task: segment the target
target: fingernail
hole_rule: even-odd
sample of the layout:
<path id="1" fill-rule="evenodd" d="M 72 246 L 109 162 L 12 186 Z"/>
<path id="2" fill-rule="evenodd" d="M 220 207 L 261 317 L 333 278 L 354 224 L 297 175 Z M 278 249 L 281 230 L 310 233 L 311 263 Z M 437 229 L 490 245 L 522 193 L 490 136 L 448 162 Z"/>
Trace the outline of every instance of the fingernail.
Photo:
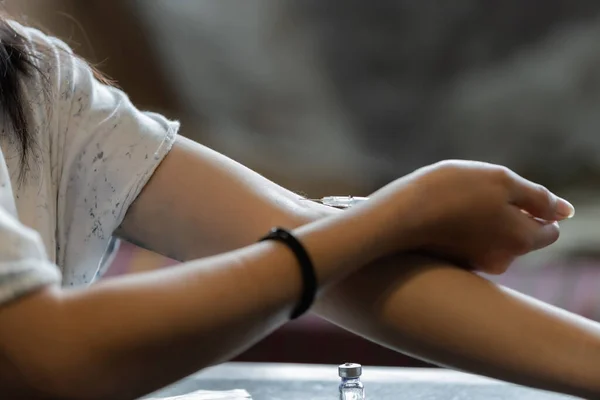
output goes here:
<path id="1" fill-rule="evenodd" d="M 558 198 L 557 203 L 556 211 L 557 215 L 561 217 L 562 218 L 572 218 L 575 214 L 575 209 L 573 205 L 564 199 Z"/>

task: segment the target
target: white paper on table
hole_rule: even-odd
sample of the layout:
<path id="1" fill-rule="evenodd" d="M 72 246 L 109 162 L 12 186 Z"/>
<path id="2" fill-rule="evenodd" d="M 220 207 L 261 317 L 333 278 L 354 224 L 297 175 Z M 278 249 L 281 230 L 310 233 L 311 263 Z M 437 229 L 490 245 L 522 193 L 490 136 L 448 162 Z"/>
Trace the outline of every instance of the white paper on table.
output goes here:
<path id="1" fill-rule="evenodd" d="M 235 390 L 223 391 L 209 391 L 201 390 L 187 394 L 169 397 L 153 398 L 147 400 L 246 400 L 251 399 L 250 394 L 246 390 L 236 389 Z"/>

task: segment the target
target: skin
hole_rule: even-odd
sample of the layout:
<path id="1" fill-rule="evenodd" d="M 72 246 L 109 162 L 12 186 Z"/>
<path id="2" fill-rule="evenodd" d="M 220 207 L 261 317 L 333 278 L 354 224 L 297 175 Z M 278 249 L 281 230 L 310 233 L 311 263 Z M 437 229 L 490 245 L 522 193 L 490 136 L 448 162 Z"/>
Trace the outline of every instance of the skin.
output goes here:
<path id="1" fill-rule="evenodd" d="M 502 272 L 516 256 L 552 243 L 558 238 L 557 224 L 537 221 L 520 211 L 551 222 L 570 215 L 570 206 L 546 191 L 502 168 L 473 163 L 446 163 L 421 170 L 376 192 L 367 204 L 343 213 L 307 202 L 244 167 L 193 142 L 180 138 L 128 213 L 118 235 L 157 252 L 186 262 L 171 269 L 106 280 L 86 290 L 64 290 L 53 286 L 0 309 L 0 390 L 12 398 L 43 399 L 130 399 L 149 392 L 204 367 L 227 360 L 286 322 L 302 290 L 296 259 L 286 247 L 276 243 L 255 243 L 272 225 L 291 228 L 312 256 L 320 286 L 315 312 L 336 323 L 394 349 L 452 367 L 538 387 L 591 398 L 600 398 L 597 361 L 600 356 L 600 330 L 598 325 L 487 282 L 472 273 L 440 261 L 408 255 L 415 248 L 467 261 L 469 265 L 491 272 Z M 446 200 L 443 205 L 431 199 L 437 196 Z"/>
<path id="2" fill-rule="evenodd" d="M 599 325 L 492 283 L 472 273 L 441 260 L 405 254 L 397 254 L 374 263 L 325 290 L 313 309 L 318 315 L 387 347 L 442 365 L 486 375 L 530 386 L 593 398 L 597 397 L 597 359 L 600 348 Z M 226 251 L 252 243 L 272 226 L 295 227 L 342 211 L 301 200 L 297 196 L 223 156 L 190 141 L 182 140 L 170 159 L 166 160 L 138 200 L 123 225 L 121 234 L 147 248 L 183 261 Z M 492 260 L 482 268 L 489 273 L 501 273 L 512 260 L 511 255 L 498 263 Z M 545 203 L 526 202 L 533 214 L 554 219 L 544 211 Z M 184 169 L 197 172 L 202 185 L 191 185 L 189 175 L 179 174 Z M 543 247 L 549 240 L 539 237 L 527 246 L 527 250 Z M 161 204 L 178 204 L 178 215 L 163 211 Z M 541 191 L 543 199 L 547 195 L 544 188 L 535 185 L 534 190 Z M 229 203 L 222 199 L 236 199 Z"/>

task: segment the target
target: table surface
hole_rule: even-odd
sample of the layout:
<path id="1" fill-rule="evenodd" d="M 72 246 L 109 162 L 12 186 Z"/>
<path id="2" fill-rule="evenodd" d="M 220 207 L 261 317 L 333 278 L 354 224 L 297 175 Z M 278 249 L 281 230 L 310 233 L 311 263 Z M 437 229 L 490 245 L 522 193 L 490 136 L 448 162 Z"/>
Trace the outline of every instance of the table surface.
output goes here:
<path id="1" fill-rule="evenodd" d="M 279 364 L 265 363 L 226 363 L 203 371 L 152 395 L 152 397 L 181 395 L 197 390 L 220 390 L 245 389 L 251 394 L 253 400 L 337 400 L 337 386 L 339 382 L 336 365 Z M 448 400 L 566 400 L 575 398 L 530 389 L 472 375 L 441 369 L 388 368 L 364 366 L 362 379 L 365 386 L 366 398 L 370 400 L 406 399 L 417 400 L 443 399 Z"/>

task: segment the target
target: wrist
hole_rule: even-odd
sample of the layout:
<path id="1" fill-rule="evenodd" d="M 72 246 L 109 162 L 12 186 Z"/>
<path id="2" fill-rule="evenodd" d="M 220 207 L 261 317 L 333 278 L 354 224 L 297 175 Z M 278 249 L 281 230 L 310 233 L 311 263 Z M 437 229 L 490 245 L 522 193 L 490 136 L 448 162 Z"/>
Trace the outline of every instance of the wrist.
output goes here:
<path id="1" fill-rule="evenodd" d="M 331 214 L 325 217 L 321 217 L 316 221 L 297 228 L 292 231 L 305 247 L 312 259 L 316 269 L 319 283 L 326 286 L 339 280 L 380 257 L 379 249 L 380 245 L 374 238 L 374 223 L 364 216 L 348 210 Z"/>
<path id="2" fill-rule="evenodd" d="M 345 211 L 337 208 L 332 207 L 312 201 L 304 199 L 299 200 L 302 206 L 299 219 L 300 219 L 298 226 L 299 226 L 325 218 L 337 215 Z"/>
<path id="3" fill-rule="evenodd" d="M 407 188 L 399 194 L 397 190 L 392 191 L 388 194 L 383 193 L 372 198 L 368 203 L 355 208 L 351 211 L 365 214 L 365 218 L 374 228 L 372 232 L 373 240 L 378 244 L 377 251 L 380 257 L 417 250 L 423 248 L 425 241 L 425 227 L 426 223 L 423 215 L 415 204 L 419 204 L 412 191 Z"/>
<path id="4" fill-rule="evenodd" d="M 422 218 L 417 215 L 413 206 L 413 196 L 409 190 L 403 190 L 403 196 L 398 199 L 389 199 L 383 200 L 380 196 L 347 209 L 340 209 L 305 199 L 299 200 L 301 207 L 297 215 L 295 227 L 299 227 L 320 220 L 345 214 L 352 214 L 351 221 L 347 222 L 347 229 L 355 231 L 361 236 L 354 244 L 367 243 L 367 248 L 371 249 L 370 253 L 375 254 L 375 259 L 394 253 L 414 250 L 420 248 L 424 243 L 422 234 L 423 228 Z"/>

